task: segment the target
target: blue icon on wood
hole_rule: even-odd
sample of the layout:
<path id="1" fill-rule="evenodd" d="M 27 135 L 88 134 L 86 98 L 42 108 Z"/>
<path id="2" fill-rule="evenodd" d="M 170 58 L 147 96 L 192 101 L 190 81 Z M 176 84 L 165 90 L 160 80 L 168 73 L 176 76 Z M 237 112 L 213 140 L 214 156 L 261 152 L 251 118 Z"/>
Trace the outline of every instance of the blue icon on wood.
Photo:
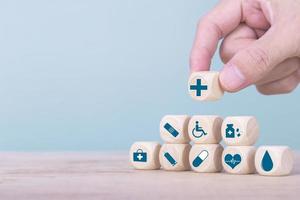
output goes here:
<path id="1" fill-rule="evenodd" d="M 171 165 L 174 166 L 178 163 L 177 162 L 167 151 L 166 153 L 165 151 L 164 156 Z"/>
<path id="2" fill-rule="evenodd" d="M 144 153 L 142 149 L 138 149 L 137 151 L 133 153 L 133 161 L 138 162 L 147 162 L 147 154 L 145 151 Z"/>
<path id="3" fill-rule="evenodd" d="M 208 89 L 207 85 L 202 85 L 201 80 L 202 79 L 196 79 L 196 85 L 190 85 L 190 90 L 195 90 L 196 92 L 196 96 L 200 96 L 202 95 L 202 91 L 206 90 Z"/>
<path id="4" fill-rule="evenodd" d="M 177 137 L 179 134 L 179 132 L 172 126 L 168 123 L 167 122 L 164 126 L 164 127 L 172 136 Z"/>
<path id="5" fill-rule="evenodd" d="M 196 121 L 195 127 L 192 131 L 192 135 L 196 138 L 199 138 L 203 136 L 207 135 L 207 134 L 199 124 L 199 121 Z"/>
<path id="6" fill-rule="evenodd" d="M 235 129 L 233 126 L 235 125 L 233 124 L 227 124 L 227 127 L 225 131 L 226 133 L 226 138 L 232 138 L 239 137 L 241 136 L 240 131 L 240 129 L 238 128 Z"/>
<path id="7" fill-rule="evenodd" d="M 270 155 L 268 151 L 266 151 L 262 159 L 261 165 L 263 170 L 269 172 L 267 171 L 271 171 L 273 168 L 273 162 Z"/>
<path id="8" fill-rule="evenodd" d="M 194 167 L 199 167 L 208 156 L 209 154 L 207 150 L 202 150 L 204 151 L 201 151 L 193 161 L 192 164 Z"/>
<path id="9" fill-rule="evenodd" d="M 233 155 L 229 154 L 227 154 L 224 159 L 225 163 L 233 169 L 238 165 L 241 163 L 241 156 L 238 154 Z"/>

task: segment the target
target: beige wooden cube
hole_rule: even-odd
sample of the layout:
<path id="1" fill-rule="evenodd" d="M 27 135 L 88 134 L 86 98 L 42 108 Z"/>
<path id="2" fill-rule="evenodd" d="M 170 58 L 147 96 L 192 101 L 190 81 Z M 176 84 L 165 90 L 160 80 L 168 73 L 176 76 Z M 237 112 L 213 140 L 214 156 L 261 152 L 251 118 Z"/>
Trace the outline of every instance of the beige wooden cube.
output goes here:
<path id="1" fill-rule="evenodd" d="M 222 162 L 220 158 L 222 157 L 223 147 L 219 144 L 196 144 L 192 146 L 192 147 L 189 154 L 189 159 L 190 165 L 192 169 L 193 170 L 197 172 L 220 172 L 222 169 Z"/>
<path id="2" fill-rule="evenodd" d="M 160 150 L 159 157 L 160 163 L 162 168 L 165 170 L 181 171 L 188 170 L 190 169 L 189 162 L 188 157 L 189 159 L 189 153 L 191 146 L 190 144 L 163 144 Z"/>
<path id="3" fill-rule="evenodd" d="M 190 140 L 188 134 L 188 124 L 190 117 L 187 115 L 167 115 L 162 118 L 162 119 L 160 123 L 160 135 L 163 141 L 167 143 L 179 144 L 182 143 L 189 143 Z"/>
<path id="4" fill-rule="evenodd" d="M 197 144 L 218 144 L 221 140 L 221 132 L 222 118 L 218 116 L 208 115 L 194 115 L 196 116 L 192 116 L 189 122 L 188 126 L 188 130 L 189 136 L 191 140 L 192 141 Z"/>
<path id="5" fill-rule="evenodd" d="M 253 145 L 256 141 L 259 135 L 259 126 L 257 121 L 255 117 L 251 116 L 229 116 L 231 117 L 226 117 L 223 122 L 222 125 L 221 131 L 223 140 L 227 145 L 245 146 L 249 145 Z"/>
<path id="6" fill-rule="evenodd" d="M 157 142 L 151 142 L 139 141 L 141 142 L 136 142 L 131 146 L 129 155 L 132 166 L 137 169 L 159 169 L 160 167 L 159 157 L 159 153 L 161 145 Z"/>
<path id="7" fill-rule="evenodd" d="M 281 176 L 290 174 L 292 170 L 294 163 L 294 158 L 292 150 L 287 146 L 262 146 L 257 149 L 255 156 L 255 166 L 257 171 L 260 175 L 275 176 Z"/>
<path id="8" fill-rule="evenodd" d="M 229 173 L 234 174 L 250 174 L 255 172 L 254 160 L 255 154 L 255 147 L 253 146 L 227 146 L 224 150 L 222 154 L 222 162 L 224 170 Z"/>
<path id="9" fill-rule="evenodd" d="M 188 87 L 189 93 L 192 98 L 196 100 L 203 101 L 212 101 L 220 99 L 223 95 L 224 91 L 221 87 L 219 81 L 219 72 L 209 71 L 203 71 L 201 72 L 195 72 L 190 75 L 188 83 Z"/>

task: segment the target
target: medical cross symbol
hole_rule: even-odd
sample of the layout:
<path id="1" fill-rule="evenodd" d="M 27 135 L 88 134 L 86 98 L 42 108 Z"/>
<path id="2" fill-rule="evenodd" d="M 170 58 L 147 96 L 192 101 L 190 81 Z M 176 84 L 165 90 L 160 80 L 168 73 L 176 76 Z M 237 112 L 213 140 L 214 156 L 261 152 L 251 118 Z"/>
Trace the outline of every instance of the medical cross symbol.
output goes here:
<path id="1" fill-rule="evenodd" d="M 137 157 L 138 159 L 139 160 L 140 160 L 144 157 L 140 154 L 139 153 Z"/>
<path id="2" fill-rule="evenodd" d="M 208 86 L 207 88 L 207 85 L 202 85 L 201 83 L 201 79 L 196 79 L 196 85 L 190 85 L 190 90 L 195 90 L 196 92 L 196 96 L 201 96 L 202 89 L 203 90 L 207 90 Z"/>
<path id="3" fill-rule="evenodd" d="M 233 131 L 228 131 L 228 135 L 233 135 Z"/>

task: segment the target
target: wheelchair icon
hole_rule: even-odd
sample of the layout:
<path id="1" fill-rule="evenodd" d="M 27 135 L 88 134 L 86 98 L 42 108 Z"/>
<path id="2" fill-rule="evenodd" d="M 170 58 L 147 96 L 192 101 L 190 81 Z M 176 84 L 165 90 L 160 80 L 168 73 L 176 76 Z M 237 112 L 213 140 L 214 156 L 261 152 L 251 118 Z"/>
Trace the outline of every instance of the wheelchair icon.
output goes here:
<path id="1" fill-rule="evenodd" d="M 196 123 L 195 127 L 192 131 L 192 135 L 196 138 L 201 138 L 203 136 L 207 135 L 207 134 L 203 129 L 200 125 L 199 127 L 199 121 L 196 121 Z"/>

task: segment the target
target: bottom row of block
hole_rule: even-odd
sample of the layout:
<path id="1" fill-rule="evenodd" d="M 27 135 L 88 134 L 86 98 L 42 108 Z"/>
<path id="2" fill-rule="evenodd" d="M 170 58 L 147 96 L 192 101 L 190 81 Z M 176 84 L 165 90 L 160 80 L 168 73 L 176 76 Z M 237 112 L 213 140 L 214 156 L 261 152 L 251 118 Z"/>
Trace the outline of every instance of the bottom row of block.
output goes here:
<path id="1" fill-rule="evenodd" d="M 130 153 L 130 160 L 134 168 L 139 169 L 160 169 L 178 171 L 191 170 L 198 172 L 221 172 L 223 168 L 226 172 L 234 174 L 249 174 L 257 172 L 262 175 L 269 175 L 273 176 L 288 175 L 292 170 L 294 161 L 293 154 L 290 148 L 286 146 L 262 146 L 256 149 L 254 146 L 228 146 L 224 149 L 220 144 L 195 144 L 191 146 L 190 144 L 163 144 L 162 146 L 156 142 L 136 142 L 131 146 Z"/>

